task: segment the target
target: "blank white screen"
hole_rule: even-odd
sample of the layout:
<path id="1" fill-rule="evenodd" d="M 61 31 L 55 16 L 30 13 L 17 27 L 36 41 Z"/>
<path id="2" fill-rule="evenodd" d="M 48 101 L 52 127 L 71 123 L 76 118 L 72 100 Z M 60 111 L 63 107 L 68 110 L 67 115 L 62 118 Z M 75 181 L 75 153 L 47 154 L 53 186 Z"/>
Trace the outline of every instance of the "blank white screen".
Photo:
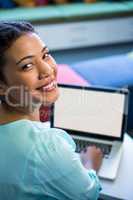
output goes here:
<path id="1" fill-rule="evenodd" d="M 60 88 L 60 96 L 56 103 L 55 102 L 54 115 L 54 126 L 56 127 L 73 130 L 86 132 L 87 133 L 103 135 L 108 136 L 119 137 L 121 136 L 122 122 L 123 121 L 124 103 L 125 95 L 123 94 L 112 92 L 108 92 L 89 90 L 78 89 L 68 88 Z"/>

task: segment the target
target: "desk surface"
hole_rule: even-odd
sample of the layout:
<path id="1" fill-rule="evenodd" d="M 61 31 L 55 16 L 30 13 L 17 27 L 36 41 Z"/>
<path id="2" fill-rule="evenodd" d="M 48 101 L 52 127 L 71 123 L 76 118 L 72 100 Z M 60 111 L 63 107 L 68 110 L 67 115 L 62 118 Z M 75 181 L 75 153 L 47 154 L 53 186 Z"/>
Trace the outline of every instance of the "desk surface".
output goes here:
<path id="1" fill-rule="evenodd" d="M 103 187 L 102 194 L 107 194 L 107 195 L 115 197 L 120 198 L 123 200 L 133 200 L 133 163 L 133 139 L 129 136 L 126 133 L 125 135 L 124 142 L 124 146 L 122 158 L 120 164 L 119 172 L 118 172 L 116 180 L 112 181 L 106 180 L 101 179 L 102 189 Z M 111 198 L 110 200 L 112 200 Z"/>

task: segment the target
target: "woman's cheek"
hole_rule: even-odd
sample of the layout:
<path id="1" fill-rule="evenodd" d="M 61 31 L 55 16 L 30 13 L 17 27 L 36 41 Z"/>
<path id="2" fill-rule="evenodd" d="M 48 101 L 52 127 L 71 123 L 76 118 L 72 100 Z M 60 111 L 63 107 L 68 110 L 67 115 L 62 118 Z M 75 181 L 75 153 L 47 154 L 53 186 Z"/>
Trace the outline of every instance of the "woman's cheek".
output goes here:
<path id="1" fill-rule="evenodd" d="M 57 77 L 57 70 L 58 72 L 57 65 L 55 60 L 51 55 L 51 66 L 53 69 L 54 71 L 54 75 L 56 79 Z"/>

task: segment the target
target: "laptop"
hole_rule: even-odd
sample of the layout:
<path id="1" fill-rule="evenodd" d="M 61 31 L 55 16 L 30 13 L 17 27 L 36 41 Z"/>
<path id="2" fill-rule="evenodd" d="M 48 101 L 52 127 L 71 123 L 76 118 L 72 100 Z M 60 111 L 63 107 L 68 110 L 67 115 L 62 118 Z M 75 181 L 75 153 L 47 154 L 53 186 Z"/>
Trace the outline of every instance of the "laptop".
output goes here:
<path id="1" fill-rule="evenodd" d="M 74 140 L 76 144 L 76 152 L 80 152 L 82 150 L 87 146 L 91 145 L 95 145 L 101 148 L 104 154 L 103 162 L 98 172 L 99 177 L 107 179 L 114 180 L 117 174 L 122 154 L 124 133 L 126 132 L 127 119 L 128 111 L 128 97 L 129 93 L 127 89 L 109 88 L 92 87 L 84 86 L 86 87 L 69 85 L 59 84 L 60 92 L 60 96 L 56 103 L 53 106 L 53 114 L 51 117 L 51 127 L 61 128 L 67 131 L 71 135 Z"/>

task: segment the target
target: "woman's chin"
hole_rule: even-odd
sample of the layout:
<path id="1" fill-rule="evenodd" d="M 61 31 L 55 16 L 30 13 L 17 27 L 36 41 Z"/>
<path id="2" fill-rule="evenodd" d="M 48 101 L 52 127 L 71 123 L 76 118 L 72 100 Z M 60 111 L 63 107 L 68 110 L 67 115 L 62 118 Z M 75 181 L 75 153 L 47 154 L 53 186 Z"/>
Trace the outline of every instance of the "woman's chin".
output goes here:
<path id="1" fill-rule="evenodd" d="M 45 105 L 50 105 L 54 103 L 55 103 L 59 96 L 59 91 L 57 88 L 56 91 L 49 93 L 45 94 L 42 102 L 44 106 Z"/>
<path id="2" fill-rule="evenodd" d="M 54 90 L 47 92 L 42 91 L 44 92 L 42 92 L 32 93 L 32 97 L 33 103 L 38 104 L 40 103 L 46 105 L 52 104 L 58 99 L 59 95 L 59 90 L 57 86 Z"/>
<path id="3" fill-rule="evenodd" d="M 59 90 L 57 87 L 56 89 L 50 92 L 46 92 L 39 96 L 38 101 L 39 102 L 43 104 L 44 105 L 50 105 L 54 103 L 56 103 L 54 102 L 58 99 L 59 95 Z"/>

